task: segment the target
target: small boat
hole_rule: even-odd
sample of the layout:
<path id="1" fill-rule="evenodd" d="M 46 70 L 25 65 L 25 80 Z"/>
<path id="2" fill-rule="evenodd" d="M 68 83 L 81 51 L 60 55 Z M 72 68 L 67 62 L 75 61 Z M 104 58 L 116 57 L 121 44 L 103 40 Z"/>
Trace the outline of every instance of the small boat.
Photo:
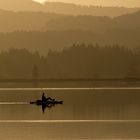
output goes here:
<path id="1" fill-rule="evenodd" d="M 49 97 L 47 99 L 44 94 L 43 92 L 42 99 L 43 100 L 37 100 L 29 103 L 32 104 L 39 106 L 42 106 L 42 112 L 45 113 L 45 109 L 48 108 L 50 108 L 58 104 L 63 104 L 63 101 L 58 101 Z"/>
<path id="2" fill-rule="evenodd" d="M 42 105 L 46 106 L 49 105 L 62 104 L 63 104 L 63 101 L 56 101 L 54 98 L 51 102 L 51 100 L 47 101 L 37 100 L 33 102 L 30 102 L 30 104 Z"/>

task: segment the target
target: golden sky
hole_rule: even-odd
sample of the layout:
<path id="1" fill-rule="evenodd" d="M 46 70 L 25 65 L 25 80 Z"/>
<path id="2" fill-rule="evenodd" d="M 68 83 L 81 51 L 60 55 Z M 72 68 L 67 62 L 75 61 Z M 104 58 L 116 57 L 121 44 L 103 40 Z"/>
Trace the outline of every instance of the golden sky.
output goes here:
<path id="1" fill-rule="evenodd" d="M 91 5 L 95 5 L 110 6 L 118 6 L 133 7 L 140 7 L 140 0 L 47 0 L 47 1 L 52 2 L 56 1 L 54 2 L 64 2 L 71 3 L 82 4 Z M 34 0 L 40 2 L 44 2 L 45 0 Z"/>

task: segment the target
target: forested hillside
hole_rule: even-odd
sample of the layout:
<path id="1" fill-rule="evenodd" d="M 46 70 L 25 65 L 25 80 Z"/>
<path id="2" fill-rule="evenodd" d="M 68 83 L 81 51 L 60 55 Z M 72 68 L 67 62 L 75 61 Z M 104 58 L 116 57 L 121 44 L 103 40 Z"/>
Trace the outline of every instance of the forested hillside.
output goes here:
<path id="1" fill-rule="evenodd" d="M 89 45 L 88 46 L 84 45 L 74 45 L 68 49 L 66 49 L 60 52 L 54 51 L 49 51 L 48 55 L 44 56 L 40 56 L 38 52 L 32 53 L 24 49 L 12 49 L 8 52 L 0 52 L 0 67 L 1 65 L 0 74 L 0 79 L 4 79 L 8 78 L 9 79 L 13 78 L 28 79 L 121 79 L 132 78 L 136 79 L 140 78 L 140 63 L 139 65 L 140 57 L 140 51 L 135 53 L 127 49 L 122 48 L 118 46 L 108 46 L 104 47 Z"/>

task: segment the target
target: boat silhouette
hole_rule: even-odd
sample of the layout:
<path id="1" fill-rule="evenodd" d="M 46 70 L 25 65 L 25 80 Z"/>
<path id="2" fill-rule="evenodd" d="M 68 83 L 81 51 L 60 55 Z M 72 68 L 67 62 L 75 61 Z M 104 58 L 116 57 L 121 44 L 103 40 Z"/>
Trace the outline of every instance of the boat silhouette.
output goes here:
<path id="1" fill-rule="evenodd" d="M 54 99 L 50 101 L 49 101 L 35 100 L 37 101 L 30 102 L 30 104 L 34 104 L 38 106 L 41 106 L 42 108 L 43 115 L 45 113 L 45 109 L 48 108 L 50 108 L 58 104 L 63 104 L 63 101 L 57 101 Z"/>
<path id="2" fill-rule="evenodd" d="M 45 106 L 49 105 L 62 104 L 63 104 L 63 101 L 57 101 L 54 99 L 50 101 L 37 100 L 29 103 L 31 104 L 42 105 L 47 105 Z"/>

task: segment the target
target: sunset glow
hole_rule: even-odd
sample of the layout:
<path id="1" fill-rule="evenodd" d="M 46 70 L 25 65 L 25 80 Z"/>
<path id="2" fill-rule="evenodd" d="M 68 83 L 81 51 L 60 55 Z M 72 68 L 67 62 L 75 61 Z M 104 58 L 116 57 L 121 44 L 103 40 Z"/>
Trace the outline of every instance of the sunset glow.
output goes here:
<path id="1" fill-rule="evenodd" d="M 116 0 L 118 1 L 110 0 L 93 0 L 95 1 L 91 0 L 85 0 L 87 1 L 83 0 L 70 0 L 72 1 L 66 0 L 33 0 L 41 3 L 42 3 L 46 1 L 49 2 L 59 2 L 72 3 L 84 5 L 93 5 L 108 6 L 116 6 L 131 7 L 140 7 L 140 1 L 138 0 Z"/>

